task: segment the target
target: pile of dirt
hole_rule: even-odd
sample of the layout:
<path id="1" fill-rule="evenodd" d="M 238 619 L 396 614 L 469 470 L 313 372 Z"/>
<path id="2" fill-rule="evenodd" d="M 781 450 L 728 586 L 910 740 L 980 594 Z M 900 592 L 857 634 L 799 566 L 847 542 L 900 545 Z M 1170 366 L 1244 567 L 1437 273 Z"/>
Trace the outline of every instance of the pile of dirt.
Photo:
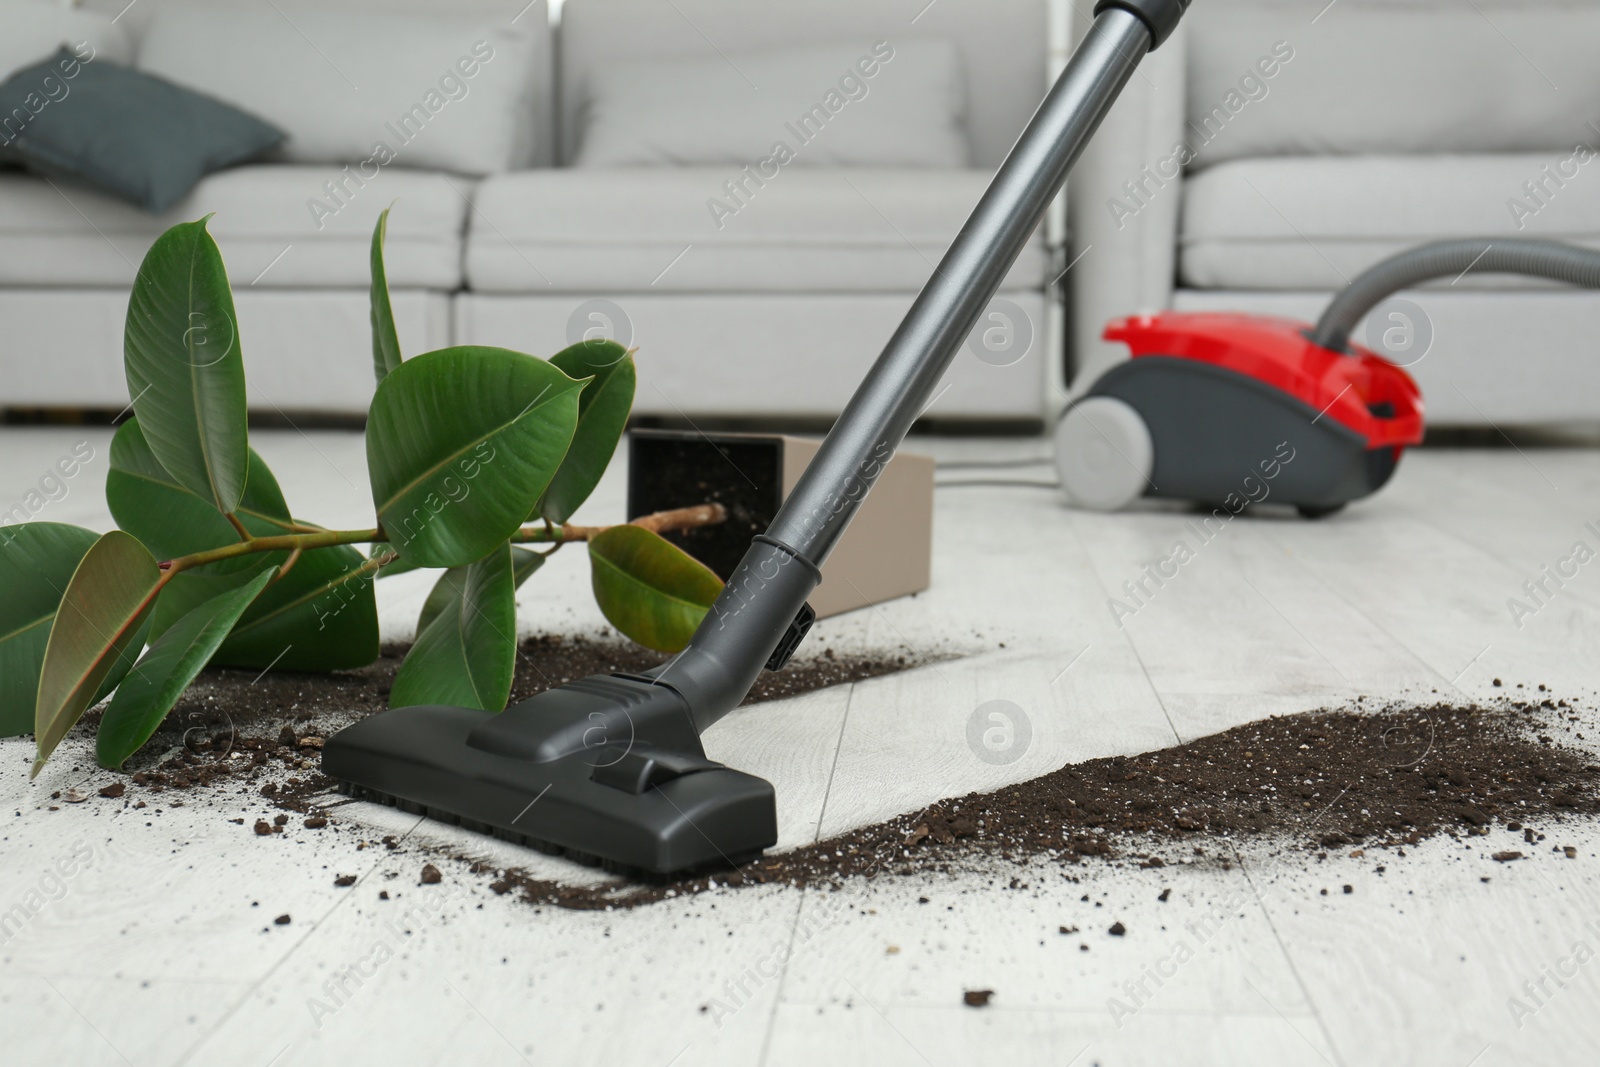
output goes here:
<path id="1" fill-rule="evenodd" d="M 1539 688 L 1486 706 L 1396 706 L 1312 712 L 1273 718 L 1143 755 L 1091 760 L 1004 789 L 958 797 L 814 845 L 721 870 L 658 883 L 624 882 L 580 887 L 539 880 L 521 869 L 495 870 L 461 850 L 460 855 L 500 893 L 514 893 L 534 904 L 580 909 L 631 907 L 729 885 L 833 886 L 851 878 L 909 875 L 993 860 L 1079 864 L 1089 857 L 1153 868 L 1199 856 L 1226 865 L 1235 847 L 1250 843 L 1323 852 L 1364 847 L 1401 849 L 1433 835 L 1486 835 L 1494 824 L 1522 832 L 1530 846 L 1543 840 L 1534 826 L 1600 814 L 1600 767 L 1588 752 L 1576 709 Z M 206 671 L 118 783 L 125 791 L 103 795 L 138 805 L 151 795 L 241 792 L 325 826 L 325 801 L 336 783 L 319 772 L 319 749 L 333 731 L 383 709 L 405 649 L 396 647 L 367 669 L 331 675 Z M 590 674 L 640 671 L 663 658 L 615 638 L 541 636 L 522 642 L 512 701 Z M 748 702 L 773 699 L 900 671 L 921 662 L 907 653 L 843 654 L 823 648 L 797 659 L 781 673 L 763 675 Z M 256 823 L 257 833 L 282 833 L 287 817 Z M 1492 857 L 1508 863 L 1522 853 L 1504 849 Z"/>
<path id="2" fill-rule="evenodd" d="M 1565 700 L 1507 701 L 1493 708 L 1395 707 L 1375 712 L 1340 710 L 1277 717 L 1139 756 L 1090 760 L 1002 789 L 938 802 L 926 809 L 731 870 L 655 885 L 574 887 L 530 878 L 517 870 L 502 872 L 494 886 L 500 893 L 515 889 L 530 902 L 579 909 L 636 906 L 717 887 L 759 884 L 835 885 L 847 878 L 916 874 L 991 856 L 1019 862 L 1044 858 L 1072 865 L 1093 856 L 1150 867 L 1164 866 L 1176 853 L 1212 853 L 1226 866 L 1233 845 L 1262 840 L 1314 851 L 1357 847 L 1398 849 L 1434 835 L 1486 835 L 1495 822 L 1523 832 L 1529 844 L 1543 839 L 1528 823 L 1600 813 L 1600 769 L 1593 757 L 1550 736 L 1564 725 L 1575 740 L 1577 716 Z M 1500 852 L 1495 860 L 1520 859 L 1520 853 Z"/>
<path id="3" fill-rule="evenodd" d="M 320 750 L 326 737 L 352 723 L 387 708 L 393 680 L 409 646 L 385 646 L 379 661 L 359 670 L 322 674 L 211 669 L 201 672 L 149 742 L 129 763 L 131 785 L 155 792 L 257 792 L 279 808 L 305 813 L 313 799 L 333 792 L 336 782 L 320 772 Z M 513 704 L 565 683 L 595 674 L 638 672 L 661 664 L 667 657 L 614 637 L 541 635 L 521 641 L 510 700 Z M 763 672 L 745 703 L 757 703 L 893 673 L 926 662 L 905 651 L 839 653 L 823 647 L 796 657 L 782 672 Z M 79 729 L 91 732 L 98 727 L 100 710 L 86 714 Z"/>
<path id="4" fill-rule="evenodd" d="M 523 641 L 513 684 L 512 703 L 589 675 L 605 673 L 635 673 L 660 665 L 667 657 L 629 642 L 545 635 Z M 837 653 L 830 647 L 808 649 L 803 646 L 801 652 L 779 672 L 761 672 L 744 704 L 755 704 L 894 673 L 932 661 L 904 651 L 869 653 Z"/>

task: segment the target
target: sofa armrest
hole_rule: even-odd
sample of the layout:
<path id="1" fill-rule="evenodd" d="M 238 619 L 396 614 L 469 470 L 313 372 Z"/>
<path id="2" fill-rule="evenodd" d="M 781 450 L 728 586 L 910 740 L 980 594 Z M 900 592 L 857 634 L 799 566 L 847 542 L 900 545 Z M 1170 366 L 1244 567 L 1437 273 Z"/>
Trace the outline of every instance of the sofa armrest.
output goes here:
<path id="1" fill-rule="evenodd" d="M 1122 346 L 1100 341 L 1101 330 L 1111 317 L 1167 308 L 1173 292 L 1181 192 L 1186 84 L 1186 32 L 1181 27 L 1139 67 L 1076 166 L 1067 189 L 1069 238 L 1066 261 L 1073 264 L 1061 281 L 1069 304 L 1068 346 L 1070 394 L 1077 395 L 1126 354 Z"/>

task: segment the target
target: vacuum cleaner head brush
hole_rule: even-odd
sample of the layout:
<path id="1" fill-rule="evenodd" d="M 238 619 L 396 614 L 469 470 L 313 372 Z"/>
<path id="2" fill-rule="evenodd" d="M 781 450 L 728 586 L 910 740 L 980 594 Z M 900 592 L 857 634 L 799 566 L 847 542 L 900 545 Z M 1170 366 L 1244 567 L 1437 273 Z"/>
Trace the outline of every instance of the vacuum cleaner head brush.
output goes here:
<path id="1" fill-rule="evenodd" d="M 345 792 L 626 874 L 659 874 L 742 863 L 776 843 L 775 797 L 770 783 L 706 759 L 685 700 L 670 687 L 641 676 L 596 676 L 553 689 L 498 714 L 444 706 L 401 707 L 362 721 L 330 737 L 322 754 L 325 772 L 346 782 Z"/>

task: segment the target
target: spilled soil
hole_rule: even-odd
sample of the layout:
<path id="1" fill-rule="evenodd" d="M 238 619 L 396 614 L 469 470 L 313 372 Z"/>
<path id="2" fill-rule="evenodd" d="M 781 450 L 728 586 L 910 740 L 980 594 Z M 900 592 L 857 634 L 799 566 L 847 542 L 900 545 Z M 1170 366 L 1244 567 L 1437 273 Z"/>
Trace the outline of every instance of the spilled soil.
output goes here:
<path id="1" fill-rule="evenodd" d="M 498 891 L 536 904 L 578 909 L 627 908 L 731 885 L 833 886 L 847 879 L 907 876 L 994 859 L 1076 865 L 1095 860 L 1154 868 L 1182 860 L 1230 864 L 1237 848 L 1250 845 L 1323 854 L 1338 850 L 1403 848 L 1434 836 L 1480 837 L 1496 827 L 1522 834 L 1522 846 L 1492 854 L 1501 863 L 1555 847 L 1544 839 L 1565 821 L 1600 815 L 1600 768 L 1574 706 L 1539 687 L 1518 687 L 1488 706 L 1460 707 L 1442 703 L 1328 710 L 1276 717 L 1154 752 L 1073 764 L 1022 784 L 956 798 L 809 846 L 732 868 L 656 883 L 622 882 L 575 886 L 540 880 L 521 870 L 492 868 L 464 852 L 455 856 Z M 326 828 L 333 781 L 319 772 L 318 750 L 331 732 L 383 708 L 404 648 L 391 648 L 370 668 L 328 676 L 208 670 L 191 688 L 128 777 L 109 785 L 100 796 L 137 806 L 232 792 L 259 798 L 281 812 L 252 826 L 262 836 L 285 832 L 293 812 L 311 829 Z M 615 639 L 543 636 L 522 643 L 512 701 L 589 674 L 645 669 L 661 657 Z M 842 655 L 824 648 L 797 659 L 780 674 L 764 674 L 749 702 L 779 698 L 918 666 L 908 654 Z"/>
<path id="2" fill-rule="evenodd" d="M 408 647 L 388 645 L 377 662 L 361 670 L 324 674 L 207 669 L 195 680 L 146 747 L 129 762 L 128 801 L 138 805 L 140 788 L 153 793 L 258 793 L 286 811 L 309 813 L 314 799 L 333 792 L 336 782 L 320 772 L 320 750 L 326 737 L 358 720 L 386 709 L 393 680 Z M 593 674 L 637 672 L 660 664 L 667 657 L 614 637 L 539 635 L 521 642 L 510 700 L 512 704 L 543 691 Z M 757 703 L 893 673 L 924 662 L 905 651 L 840 654 L 825 646 L 799 654 L 782 672 L 763 672 L 745 703 Z M 85 715 L 78 729 L 90 732 L 98 728 L 100 710 Z M 281 832 L 287 820 L 268 824 L 267 833 Z"/>
<path id="3" fill-rule="evenodd" d="M 493 887 L 500 892 L 516 891 L 533 903 L 580 909 L 635 906 L 724 886 L 758 885 L 831 886 L 851 877 L 884 877 L 950 869 L 975 859 L 1050 860 L 1073 865 L 1097 858 L 1152 868 L 1200 855 L 1228 867 L 1235 847 L 1256 841 L 1311 852 L 1361 848 L 1403 849 L 1433 835 L 1487 835 L 1494 824 L 1522 833 L 1527 853 L 1541 847 L 1551 822 L 1600 814 L 1600 765 L 1583 749 L 1578 717 L 1565 700 L 1539 698 L 1474 709 L 1444 705 L 1319 712 L 1277 717 L 1139 756 L 1090 760 L 999 790 L 941 801 L 925 809 L 734 869 L 661 884 L 572 887 L 504 871 Z M 1500 863 L 1522 858 L 1520 849 L 1494 853 Z"/>

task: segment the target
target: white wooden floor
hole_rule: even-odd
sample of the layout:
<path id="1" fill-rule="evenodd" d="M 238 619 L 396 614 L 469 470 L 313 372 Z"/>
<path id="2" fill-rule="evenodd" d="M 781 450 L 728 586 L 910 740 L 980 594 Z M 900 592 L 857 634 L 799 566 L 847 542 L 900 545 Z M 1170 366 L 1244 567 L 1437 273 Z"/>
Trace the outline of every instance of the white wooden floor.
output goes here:
<path id="1" fill-rule="evenodd" d="M 418 886 L 423 846 L 471 836 L 365 804 L 341 809 L 340 828 L 257 840 L 247 824 L 264 811 L 246 795 L 205 806 L 131 808 L 99 798 L 46 811 L 50 791 L 104 784 L 82 739 L 69 741 L 39 783 L 28 785 L 29 743 L 0 742 L 0 1020 L 5 1064 L 613 1064 L 1297 1064 L 1489 1066 L 1593 1063 L 1600 1034 L 1600 834 L 1590 827 L 1546 827 L 1549 845 L 1577 845 L 1577 860 L 1542 851 L 1509 865 L 1487 860 L 1512 834 L 1326 862 L 1247 854 L 1229 870 L 1205 868 L 1039 870 L 1021 877 L 895 878 L 830 892 L 726 891 L 620 914 L 541 911 L 493 894 L 462 866 L 446 863 L 442 886 Z M 1323 523 L 1268 517 L 1234 522 L 1120 628 L 1106 601 L 1184 535 L 1184 515 L 1158 510 L 1112 516 L 1073 513 L 1038 488 L 940 489 L 934 585 L 925 595 L 821 624 L 830 644 L 960 654 L 933 667 L 736 713 L 707 735 L 710 754 L 777 784 L 783 845 L 797 845 L 947 796 L 1031 777 L 1068 761 L 1159 747 L 1272 714 L 1343 704 L 1357 696 L 1490 698 L 1495 676 L 1578 698 L 1593 723 L 1600 669 L 1600 561 L 1587 566 L 1519 629 L 1505 603 L 1580 540 L 1600 548 L 1600 452 L 1414 452 L 1383 494 Z M 370 513 L 358 434 L 256 432 L 298 514 L 320 523 L 366 525 Z M 108 433 L 0 428 L 0 510 L 8 509 L 79 439 L 97 456 L 37 518 L 108 527 L 102 494 Z M 580 553 L 564 553 L 523 591 L 520 620 L 530 632 L 599 626 Z M 1032 739 L 1011 764 L 980 761 L 966 743 L 968 717 L 991 699 L 1022 708 Z M 403 637 L 430 579 L 418 574 L 380 584 L 386 632 Z M 916 444 L 950 461 L 1042 454 L 1038 441 L 935 441 Z M 588 871 L 491 842 L 483 856 L 577 879 Z M 580 520 L 620 520 L 623 481 L 614 470 Z M 385 833 L 403 838 L 401 851 L 357 848 Z M 989 1008 L 963 1006 L 966 989 L 994 989 Z M 997 472 L 1007 478 L 1048 477 L 1044 467 Z M 335 874 L 361 875 L 354 889 L 334 888 Z M 70 879 L 49 873 L 76 855 Z"/>

